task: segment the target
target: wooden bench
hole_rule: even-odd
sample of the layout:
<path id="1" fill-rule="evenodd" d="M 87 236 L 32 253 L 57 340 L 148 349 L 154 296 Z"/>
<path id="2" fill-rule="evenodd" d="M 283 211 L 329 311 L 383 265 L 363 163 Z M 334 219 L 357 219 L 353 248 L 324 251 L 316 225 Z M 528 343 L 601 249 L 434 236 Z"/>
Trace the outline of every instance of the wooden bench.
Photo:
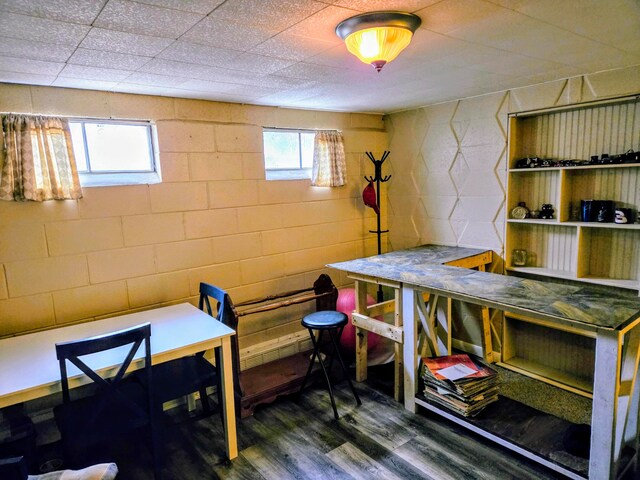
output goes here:
<path id="1" fill-rule="evenodd" d="M 297 392 L 301 384 L 309 364 L 309 358 L 311 350 L 307 352 L 300 352 L 289 357 L 276 360 L 242 371 L 233 379 L 236 383 L 236 408 L 242 418 L 252 415 L 256 405 L 272 402 L 279 396 Z M 316 301 L 316 311 L 327 310 L 335 310 L 338 296 L 338 291 L 329 276 L 325 274 L 321 274 L 314 283 L 312 287 L 298 290 L 280 293 L 232 305 L 234 314 L 238 323 L 242 317 L 283 308 L 312 301 Z M 238 342 L 233 342 L 234 350 L 233 354 L 234 358 L 239 359 Z M 235 365 L 239 366 L 238 360 Z"/>

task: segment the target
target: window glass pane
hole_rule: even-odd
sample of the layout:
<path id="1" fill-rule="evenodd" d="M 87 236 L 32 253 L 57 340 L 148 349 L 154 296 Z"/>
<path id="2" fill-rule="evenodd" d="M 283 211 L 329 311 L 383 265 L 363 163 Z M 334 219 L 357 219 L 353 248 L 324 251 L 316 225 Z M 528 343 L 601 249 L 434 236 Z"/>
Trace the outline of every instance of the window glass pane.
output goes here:
<path id="1" fill-rule="evenodd" d="M 142 125 L 123 125 L 104 123 L 85 123 L 85 128 L 91 168 L 92 172 L 127 171 L 153 171 L 153 163 L 150 155 L 149 140 L 149 129 Z"/>
<path id="2" fill-rule="evenodd" d="M 296 169 L 300 168 L 300 164 L 298 144 L 298 132 L 283 132 L 263 131 L 264 145 L 265 167 L 268 169 Z"/>
<path id="3" fill-rule="evenodd" d="M 75 159 L 78 172 L 87 172 L 87 162 L 85 152 L 83 136 L 82 131 L 82 124 L 78 123 L 70 122 L 70 128 Z"/>
<path id="4" fill-rule="evenodd" d="M 302 168 L 312 168 L 313 164 L 314 148 L 314 144 L 315 132 L 302 132 L 300 136 L 301 138 L 302 165 Z"/>

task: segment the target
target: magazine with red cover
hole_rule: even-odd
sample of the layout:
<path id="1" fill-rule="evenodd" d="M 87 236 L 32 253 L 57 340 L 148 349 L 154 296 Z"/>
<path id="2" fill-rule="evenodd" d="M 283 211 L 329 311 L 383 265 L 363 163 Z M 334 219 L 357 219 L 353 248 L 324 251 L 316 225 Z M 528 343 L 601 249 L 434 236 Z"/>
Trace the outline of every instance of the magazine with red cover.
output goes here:
<path id="1" fill-rule="evenodd" d="M 434 377 L 438 380 L 448 380 L 443 376 L 435 372 L 439 370 L 459 364 L 461 364 L 475 371 L 475 373 L 455 381 L 455 382 L 459 382 L 467 380 L 488 377 L 494 375 L 494 372 L 477 364 L 466 354 L 457 354 L 431 358 L 423 358 L 423 362 Z"/>

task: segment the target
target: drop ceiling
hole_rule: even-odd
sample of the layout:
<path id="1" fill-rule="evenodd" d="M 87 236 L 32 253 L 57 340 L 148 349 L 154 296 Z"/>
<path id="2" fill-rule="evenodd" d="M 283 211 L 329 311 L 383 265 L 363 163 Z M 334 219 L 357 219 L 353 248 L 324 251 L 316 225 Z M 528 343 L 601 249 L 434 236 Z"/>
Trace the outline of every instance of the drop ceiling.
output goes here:
<path id="1" fill-rule="evenodd" d="M 0 0 L 0 82 L 42 85 L 204 99 L 275 106 L 342 111 L 390 112 L 584 74 L 640 64 L 640 0 L 207 0 Z M 333 29 L 342 20 L 364 11 L 399 10 L 415 13 L 423 20 L 411 44 L 400 56 L 378 73 L 349 54 Z"/>

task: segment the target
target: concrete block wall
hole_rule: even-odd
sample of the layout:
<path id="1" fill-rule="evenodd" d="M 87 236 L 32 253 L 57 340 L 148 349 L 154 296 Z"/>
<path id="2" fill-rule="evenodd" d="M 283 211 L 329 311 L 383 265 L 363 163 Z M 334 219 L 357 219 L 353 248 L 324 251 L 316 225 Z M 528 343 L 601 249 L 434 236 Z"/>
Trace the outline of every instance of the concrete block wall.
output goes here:
<path id="1" fill-rule="evenodd" d="M 330 274 L 337 286 L 348 283 L 347 278 L 323 265 L 376 253 L 376 237 L 367 231 L 376 227 L 373 211 L 362 204 L 363 175 L 373 173 L 364 151 L 373 151 L 378 158 L 388 147 L 387 136 L 381 115 L 372 115 L 294 110 L 194 100 L 45 87 L 0 84 L 0 111 L 82 117 L 152 120 L 156 124 L 162 180 L 161 184 L 83 188 L 84 198 L 77 201 L 25 202 L 0 202 L 0 337 L 185 301 L 196 303 L 199 283 L 205 281 L 227 289 L 236 302 L 282 291 L 308 287 L 322 271 Z M 340 129 L 344 132 L 349 184 L 339 188 L 310 187 L 310 180 L 266 181 L 264 172 L 262 126 L 317 129 Z M 305 305 L 243 319 L 239 330 L 242 348 L 299 331 L 299 318 L 311 305 Z"/>

